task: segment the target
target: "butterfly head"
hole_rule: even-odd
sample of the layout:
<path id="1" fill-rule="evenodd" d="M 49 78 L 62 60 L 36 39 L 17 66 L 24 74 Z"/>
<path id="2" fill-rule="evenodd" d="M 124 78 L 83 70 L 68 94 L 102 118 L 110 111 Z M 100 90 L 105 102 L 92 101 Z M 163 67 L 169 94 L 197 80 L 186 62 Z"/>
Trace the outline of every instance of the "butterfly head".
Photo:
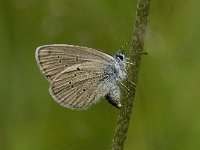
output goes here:
<path id="1" fill-rule="evenodd" d="M 117 68 L 119 69 L 119 78 L 121 79 L 125 78 L 125 72 L 126 64 L 125 53 L 126 52 L 122 51 L 118 53 L 114 56 L 114 57 L 117 64 Z"/>
<path id="2" fill-rule="evenodd" d="M 115 59 L 123 69 L 123 66 L 125 68 L 126 61 L 125 58 L 125 53 L 126 52 L 122 51 L 120 52 L 115 55 Z"/>

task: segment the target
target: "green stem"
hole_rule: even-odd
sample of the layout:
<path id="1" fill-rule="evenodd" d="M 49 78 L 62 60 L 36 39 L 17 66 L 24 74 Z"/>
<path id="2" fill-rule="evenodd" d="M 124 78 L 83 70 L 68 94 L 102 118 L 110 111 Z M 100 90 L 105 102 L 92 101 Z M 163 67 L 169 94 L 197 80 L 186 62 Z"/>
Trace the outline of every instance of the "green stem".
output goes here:
<path id="1" fill-rule="evenodd" d="M 123 150 L 128 130 L 130 118 L 132 113 L 132 109 L 135 97 L 137 81 L 140 68 L 141 59 L 144 42 L 144 37 L 147 25 L 147 17 L 149 13 L 150 7 L 150 1 L 152 0 L 138 0 L 136 14 L 136 19 L 133 30 L 132 39 L 131 60 L 134 65 L 129 68 L 128 75 L 130 79 L 133 83 L 136 83 L 133 85 L 127 84 L 127 86 L 130 90 L 130 92 L 127 96 L 123 96 L 122 103 L 122 107 L 120 110 L 114 135 L 113 141 L 111 146 L 111 150 Z"/>

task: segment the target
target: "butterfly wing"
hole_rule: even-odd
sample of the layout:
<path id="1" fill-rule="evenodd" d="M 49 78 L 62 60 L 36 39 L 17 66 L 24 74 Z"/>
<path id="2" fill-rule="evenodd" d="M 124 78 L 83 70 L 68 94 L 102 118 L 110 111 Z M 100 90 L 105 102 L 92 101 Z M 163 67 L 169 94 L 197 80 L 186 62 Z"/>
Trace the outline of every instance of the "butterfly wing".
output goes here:
<path id="1" fill-rule="evenodd" d="M 68 45 L 46 45 L 48 46 L 39 47 L 36 52 L 36 58 L 40 68 L 44 74 L 51 83 L 50 92 L 53 97 L 54 97 L 55 101 L 66 107 L 74 109 L 85 109 L 94 103 L 95 103 L 101 98 L 99 97 L 105 96 L 108 92 L 110 88 L 104 80 L 105 76 L 104 70 L 107 65 L 113 63 L 113 57 L 101 52 L 88 48 L 84 47 L 80 47 Z"/>
<path id="2" fill-rule="evenodd" d="M 91 48 L 77 46 L 60 44 L 56 44 L 54 45 L 47 45 L 37 48 L 35 56 L 39 67 L 45 76 L 49 81 L 53 81 L 57 74 L 58 74 L 68 68 L 76 64 L 81 64 L 85 62 L 93 62 L 106 63 L 111 62 L 115 59 L 111 56 L 106 54 L 99 51 L 97 51 Z"/>
<path id="3" fill-rule="evenodd" d="M 99 97 L 105 96 L 108 92 L 110 88 L 103 80 L 104 76 L 101 71 L 99 73 L 99 68 L 103 67 L 98 63 L 90 62 L 88 63 L 83 63 L 81 66 L 79 65 L 72 66 L 71 68 L 67 69 L 61 73 L 56 77 L 54 81 L 51 85 L 50 92 L 51 94 L 57 102 L 66 107 L 74 109 L 85 109 L 89 107 L 91 105 L 97 102 L 101 98 Z M 79 67 L 78 71 L 77 67 Z"/>

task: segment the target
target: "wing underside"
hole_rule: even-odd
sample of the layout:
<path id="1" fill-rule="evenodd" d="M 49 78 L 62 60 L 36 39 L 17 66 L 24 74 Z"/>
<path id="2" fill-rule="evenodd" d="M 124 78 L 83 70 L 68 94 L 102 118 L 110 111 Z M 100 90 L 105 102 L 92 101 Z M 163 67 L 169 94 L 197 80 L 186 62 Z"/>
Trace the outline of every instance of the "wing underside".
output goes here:
<path id="1" fill-rule="evenodd" d="M 41 71 L 42 71 L 46 78 L 51 81 L 54 80 L 55 76 L 61 72 L 65 70 L 65 69 L 77 64 L 81 64 L 87 62 L 97 62 L 103 64 L 112 62 L 114 60 L 111 56 L 96 50 L 90 48 L 68 45 L 55 44 L 57 45 L 48 45 L 37 48 L 36 53 L 36 59 Z"/>
<path id="2" fill-rule="evenodd" d="M 106 67 L 114 61 L 113 57 L 104 53 L 88 48 L 69 45 L 49 45 L 43 46 L 38 48 L 36 52 L 36 59 L 39 66 L 41 70 L 45 76 L 51 83 L 50 92 L 53 97 L 54 97 L 55 101 L 66 107 L 74 109 L 85 109 L 94 103 L 98 102 L 101 97 L 106 95 L 109 91 L 110 87 L 104 80 L 106 77 L 104 72 Z"/>

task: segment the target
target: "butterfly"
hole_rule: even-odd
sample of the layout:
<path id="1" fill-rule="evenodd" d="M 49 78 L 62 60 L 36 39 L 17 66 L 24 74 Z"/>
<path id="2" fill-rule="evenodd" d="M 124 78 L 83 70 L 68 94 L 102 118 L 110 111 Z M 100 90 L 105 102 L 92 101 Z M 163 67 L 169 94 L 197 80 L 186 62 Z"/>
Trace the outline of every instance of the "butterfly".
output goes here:
<path id="1" fill-rule="evenodd" d="M 50 83 L 50 87 L 49 91 L 55 101 L 65 107 L 73 109 L 86 109 L 92 105 L 98 102 L 103 96 L 107 99 L 109 103 L 118 108 L 122 107 L 121 106 L 120 97 L 120 84 L 122 80 L 126 78 L 126 61 L 124 52 L 118 52 L 116 55 L 112 56 L 97 50 L 90 48 L 78 46 L 62 44 L 55 44 L 51 45 L 47 45 L 41 46 L 36 49 L 35 55 L 37 63 L 42 73 Z"/>

